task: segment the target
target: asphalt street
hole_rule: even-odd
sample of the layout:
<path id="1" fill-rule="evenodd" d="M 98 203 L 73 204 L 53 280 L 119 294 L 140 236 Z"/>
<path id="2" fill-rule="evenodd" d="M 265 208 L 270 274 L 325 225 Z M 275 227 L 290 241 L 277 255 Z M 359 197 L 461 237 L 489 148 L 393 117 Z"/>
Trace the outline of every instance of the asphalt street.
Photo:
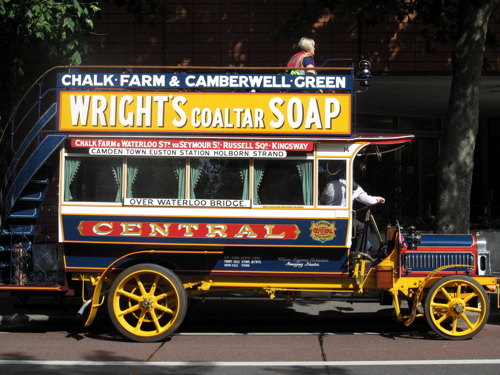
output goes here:
<path id="1" fill-rule="evenodd" d="M 371 321 L 376 318 L 377 328 L 380 332 L 423 330 L 430 330 L 424 319 L 417 319 L 409 328 L 396 321 L 393 306 L 383 306 L 378 303 L 334 301 L 329 300 L 319 301 L 298 301 L 288 304 L 283 300 L 274 300 L 264 297 L 242 299 L 229 294 L 223 294 L 212 298 L 197 298 L 191 300 L 186 318 L 177 333 L 221 333 L 230 332 L 242 333 L 251 332 L 258 333 L 273 332 L 277 333 L 344 332 L 363 332 L 374 329 Z M 0 292 L 0 330 L 27 330 L 42 327 L 46 329 L 51 326 L 61 329 L 82 329 L 87 315 L 78 318 L 76 313 L 82 304 L 79 298 L 69 297 L 61 301 L 53 297 L 30 297 L 25 304 L 19 298 L 10 296 L 8 292 Z M 100 309 L 95 321 L 89 330 L 114 331 L 104 304 Z M 489 324 L 500 325 L 500 310 L 497 306 L 497 295 L 491 295 Z"/>

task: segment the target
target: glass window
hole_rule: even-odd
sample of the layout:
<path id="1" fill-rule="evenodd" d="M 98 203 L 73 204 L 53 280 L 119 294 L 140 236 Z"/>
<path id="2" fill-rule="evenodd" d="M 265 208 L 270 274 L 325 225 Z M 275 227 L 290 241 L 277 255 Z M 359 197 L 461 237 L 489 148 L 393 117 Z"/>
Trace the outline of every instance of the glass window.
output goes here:
<path id="1" fill-rule="evenodd" d="M 76 202 L 121 202 L 122 159 L 123 158 L 105 157 L 81 157 L 77 158 L 73 157 L 68 157 L 65 161 L 65 181 L 64 200 Z"/>
<path id="2" fill-rule="evenodd" d="M 319 205 L 338 206 L 347 207 L 347 197 L 346 164 L 346 160 L 320 160 L 318 164 L 318 181 Z"/>
<path id="3" fill-rule="evenodd" d="M 149 158 L 127 158 L 127 192 L 126 194 L 127 198 L 185 198 L 185 159 L 159 158 Z"/>
<path id="4" fill-rule="evenodd" d="M 190 199 L 226 199 L 249 200 L 249 161 L 240 159 L 215 159 L 201 158 L 199 159 L 191 159 L 190 166 Z"/>
<path id="5" fill-rule="evenodd" d="M 254 164 L 254 204 L 271 205 L 313 205 L 312 172 L 312 161 L 308 160 L 267 160 L 255 159 Z"/>

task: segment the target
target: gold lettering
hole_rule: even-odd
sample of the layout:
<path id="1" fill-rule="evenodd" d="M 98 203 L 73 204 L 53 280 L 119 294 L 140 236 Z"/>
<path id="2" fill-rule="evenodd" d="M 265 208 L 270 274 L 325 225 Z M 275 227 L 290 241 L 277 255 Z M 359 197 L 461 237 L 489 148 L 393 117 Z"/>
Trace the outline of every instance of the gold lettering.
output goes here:
<path id="1" fill-rule="evenodd" d="M 113 230 L 113 224 L 109 222 L 98 222 L 93 228 L 93 232 L 98 235 L 106 235 L 110 234 Z"/>
<path id="2" fill-rule="evenodd" d="M 197 230 L 199 229 L 198 224 L 181 223 L 178 227 L 179 229 L 184 228 L 186 228 L 186 233 L 182 236 L 187 237 L 193 237 L 194 233 L 193 234 L 192 229 Z"/>
<path id="3" fill-rule="evenodd" d="M 266 235 L 263 237 L 268 238 L 284 238 L 285 236 L 285 232 L 283 232 L 280 234 L 274 234 L 273 231 L 273 227 L 274 229 L 275 225 L 265 225 L 264 227 L 266 230 Z"/>
<path id="4" fill-rule="evenodd" d="M 235 236 L 235 238 L 241 238 L 245 235 L 247 235 L 247 238 L 256 238 L 257 236 L 257 235 L 252 229 L 250 225 L 243 225 Z"/>
<path id="5" fill-rule="evenodd" d="M 221 224 L 207 224 L 208 232 L 206 236 L 207 237 L 216 237 L 217 235 L 220 237 L 227 237 L 226 231 L 227 229 L 227 225 Z"/>
<path id="6" fill-rule="evenodd" d="M 160 224 L 154 223 L 150 223 L 151 232 L 150 232 L 149 236 L 157 236 L 157 234 L 160 234 L 161 236 L 165 236 L 165 237 L 169 235 L 169 228 L 171 224 L 169 223 L 164 223 L 163 226 L 158 225 Z"/>
<path id="7" fill-rule="evenodd" d="M 128 236 L 140 236 L 142 233 L 142 224 L 140 223 L 129 223 L 125 222 L 120 224 L 122 228 L 122 233 L 119 235 Z"/>

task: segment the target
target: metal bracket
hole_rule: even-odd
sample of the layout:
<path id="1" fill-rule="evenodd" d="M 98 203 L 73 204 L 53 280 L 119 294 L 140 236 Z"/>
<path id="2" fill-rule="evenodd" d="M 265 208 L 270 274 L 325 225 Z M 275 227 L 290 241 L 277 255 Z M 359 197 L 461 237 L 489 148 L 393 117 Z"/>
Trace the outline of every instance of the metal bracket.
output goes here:
<path id="1" fill-rule="evenodd" d="M 268 294 L 270 299 L 274 299 L 276 298 L 275 293 L 275 289 L 269 288 L 271 287 L 267 287 L 263 289 L 265 290 L 264 291 Z"/>

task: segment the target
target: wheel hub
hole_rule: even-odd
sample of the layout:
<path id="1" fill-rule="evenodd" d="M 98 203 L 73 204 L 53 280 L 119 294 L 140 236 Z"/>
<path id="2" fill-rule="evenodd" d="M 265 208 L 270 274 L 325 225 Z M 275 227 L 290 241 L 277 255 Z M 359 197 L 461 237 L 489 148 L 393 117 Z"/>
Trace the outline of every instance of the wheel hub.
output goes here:
<path id="1" fill-rule="evenodd" d="M 153 304 L 153 303 L 149 298 L 145 298 L 140 302 L 141 308 L 149 310 L 152 308 Z"/>
<path id="2" fill-rule="evenodd" d="M 452 304 L 452 310 L 454 313 L 459 315 L 463 313 L 465 309 L 463 304 L 459 302 L 457 302 Z"/>

